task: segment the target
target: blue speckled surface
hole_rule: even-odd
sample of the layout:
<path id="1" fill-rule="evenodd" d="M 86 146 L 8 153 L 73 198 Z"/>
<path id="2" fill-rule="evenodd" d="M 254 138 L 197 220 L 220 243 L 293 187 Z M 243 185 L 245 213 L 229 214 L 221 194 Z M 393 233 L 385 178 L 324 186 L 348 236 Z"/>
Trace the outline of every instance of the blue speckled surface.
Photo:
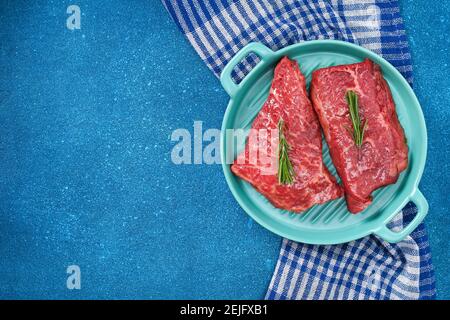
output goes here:
<path id="1" fill-rule="evenodd" d="M 449 272 L 450 254 L 450 149 L 450 49 L 450 1 L 436 1 L 432 3 L 422 0 L 402 0 L 400 2 L 412 53 L 414 77 L 414 89 L 423 109 L 428 129 L 428 156 L 423 178 L 420 185 L 421 190 L 429 202 L 430 210 L 426 220 L 432 251 L 436 277 L 437 295 L 439 299 L 450 299 L 450 276 Z"/>
<path id="2" fill-rule="evenodd" d="M 176 28 L 158 1 L 76 1 L 82 12 L 81 30 L 70 31 L 65 27 L 66 9 L 73 1 L 6 1 L 0 9 L 0 298 L 262 298 L 276 262 L 280 239 L 252 222 L 238 206 L 228 190 L 219 165 L 175 166 L 170 161 L 171 142 L 170 135 L 174 128 L 192 128 L 193 120 L 203 120 L 203 128 L 219 128 L 228 99 L 220 85 Z M 413 51 L 416 92 L 423 105 L 429 131 L 429 158 L 421 187 L 430 202 L 431 212 L 427 220 L 434 257 L 439 298 L 450 298 L 450 278 L 447 272 L 450 255 L 448 231 L 450 227 L 448 185 L 450 178 L 448 156 L 450 97 L 449 39 L 443 30 L 450 30 L 449 4 L 437 1 L 432 7 L 424 1 L 401 1 Z M 72 264 L 80 265 L 82 275 L 82 289 L 70 291 L 66 287 L 66 267 Z"/>

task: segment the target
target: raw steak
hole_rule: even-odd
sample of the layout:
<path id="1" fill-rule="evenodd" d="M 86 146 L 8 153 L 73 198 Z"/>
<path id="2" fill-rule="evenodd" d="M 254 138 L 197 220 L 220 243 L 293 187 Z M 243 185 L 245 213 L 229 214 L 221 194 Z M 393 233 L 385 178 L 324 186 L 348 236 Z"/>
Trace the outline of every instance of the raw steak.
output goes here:
<path id="1" fill-rule="evenodd" d="M 313 105 L 318 115 L 327 142 L 330 150 L 331 157 L 344 186 L 349 212 L 356 213 L 365 209 L 372 201 L 371 193 L 376 189 L 396 182 L 400 173 L 408 166 L 408 150 L 403 129 L 398 120 L 393 99 L 388 85 L 383 77 L 379 66 L 367 59 L 363 62 L 320 69 L 313 72 L 310 94 Z M 368 122 L 366 128 L 361 147 L 356 146 L 351 133 L 353 128 L 345 95 L 348 90 L 353 90 L 359 98 L 359 112 L 361 119 L 361 123 Z"/>
<path id="2" fill-rule="evenodd" d="M 275 69 L 274 77 L 268 98 L 253 123 L 250 131 L 245 149 L 236 159 L 231 168 L 233 173 L 250 183 L 276 207 L 296 212 L 304 211 L 314 205 L 338 198 L 343 195 L 343 191 L 322 161 L 322 143 L 319 122 L 307 94 L 305 83 L 305 79 L 296 62 L 284 57 L 278 64 Z M 278 163 L 278 135 L 277 126 L 280 119 L 284 121 L 284 133 L 286 140 L 290 146 L 289 157 L 294 169 L 294 179 L 292 184 L 279 184 L 277 175 Z M 273 144 L 269 143 L 257 133 L 266 128 L 270 132 L 277 132 L 277 143 Z M 265 156 L 271 164 L 276 163 L 274 170 L 269 170 L 264 166 L 269 162 L 260 160 Z M 259 154 L 258 161 L 251 161 L 251 154 Z"/>

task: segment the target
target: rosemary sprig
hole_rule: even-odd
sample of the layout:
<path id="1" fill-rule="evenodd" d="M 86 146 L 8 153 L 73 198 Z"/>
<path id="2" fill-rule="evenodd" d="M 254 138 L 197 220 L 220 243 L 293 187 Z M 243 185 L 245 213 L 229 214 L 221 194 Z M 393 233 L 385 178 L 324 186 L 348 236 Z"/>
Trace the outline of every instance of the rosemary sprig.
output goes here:
<path id="1" fill-rule="evenodd" d="M 361 147 L 363 142 L 365 130 L 367 125 L 367 119 L 362 125 L 359 113 L 358 96 L 354 91 L 350 90 L 346 92 L 346 98 L 349 108 L 350 116 L 353 127 L 353 132 L 350 131 L 353 137 L 356 146 L 359 148 Z"/>
<path id="2" fill-rule="evenodd" d="M 294 170 L 292 164 L 289 158 L 288 151 L 291 149 L 284 135 L 284 121 L 280 118 L 278 125 L 279 142 L 278 151 L 278 156 L 279 160 L 278 167 L 278 180 L 280 184 L 293 184 Z"/>

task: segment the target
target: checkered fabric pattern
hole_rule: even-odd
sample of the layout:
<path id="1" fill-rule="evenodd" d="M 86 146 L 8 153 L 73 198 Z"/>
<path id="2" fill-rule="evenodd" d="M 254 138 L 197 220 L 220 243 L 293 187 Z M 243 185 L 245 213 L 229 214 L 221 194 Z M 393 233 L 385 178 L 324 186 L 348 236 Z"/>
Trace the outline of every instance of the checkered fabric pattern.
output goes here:
<path id="1" fill-rule="evenodd" d="M 395 66 L 411 84 L 413 80 L 409 49 L 397 1 L 392 0 L 194 0 L 162 0 L 163 4 L 199 55 L 217 77 L 233 55 L 249 42 L 261 42 L 274 51 L 291 44 L 314 39 L 336 39 L 352 42 L 365 47 L 382 56 Z M 426 231 L 422 224 L 402 242 L 395 244 L 388 243 L 375 236 L 371 236 L 345 244 L 329 246 L 316 246 L 299 243 L 284 239 L 277 265 L 266 295 L 268 299 L 435 299 L 434 274 Z M 392 229 L 399 230 L 413 218 L 418 209 L 410 202 L 389 225 Z M 234 69 L 233 77 L 237 82 L 244 77 L 258 61 L 258 56 L 250 55 Z"/>

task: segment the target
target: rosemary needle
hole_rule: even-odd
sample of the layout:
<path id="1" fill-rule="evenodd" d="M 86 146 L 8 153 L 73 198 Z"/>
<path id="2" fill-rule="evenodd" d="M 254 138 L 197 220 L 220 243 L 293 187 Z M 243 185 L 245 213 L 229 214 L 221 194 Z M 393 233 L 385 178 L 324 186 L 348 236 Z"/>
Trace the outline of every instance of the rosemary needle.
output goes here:
<path id="1" fill-rule="evenodd" d="M 279 144 L 278 149 L 278 158 L 279 162 L 278 169 L 278 180 L 280 184 L 292 184 L 293 182 L 294 170 L 291 162 L 289 158 L 288 151 L 291 149 L 284 135 L 284 122 L 281 118 L 278 123 Z"/>
<path id="2" fill-rule="evenodd" d="M 356 145 L 359 149 L 362 145 L 367 124 L 367 120 L 362 124 L 359 113 L 358 96 L 354 91 L 350 90 L 346 92 L 346 99 L 349 107 L 349 111 L 352 124 L 353 128 L 353 132 L 351 132 L 354 141 Z"/>

